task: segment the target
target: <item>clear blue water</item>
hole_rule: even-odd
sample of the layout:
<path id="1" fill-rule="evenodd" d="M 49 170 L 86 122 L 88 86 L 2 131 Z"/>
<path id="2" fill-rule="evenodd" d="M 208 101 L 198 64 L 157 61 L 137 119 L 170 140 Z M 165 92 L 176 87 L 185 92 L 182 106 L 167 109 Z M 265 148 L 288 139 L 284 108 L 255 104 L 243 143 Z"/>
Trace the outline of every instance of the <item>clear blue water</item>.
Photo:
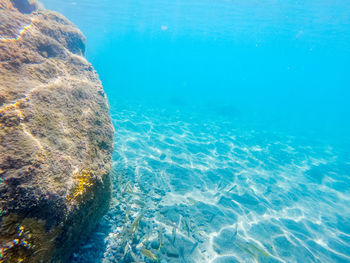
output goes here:
<path id="1" fill-rule="evenodd" d="M 149 1 L 133 0 L 70 1 L 44 0 L 45 7 L 61 12 L 78 26 L 87 37 L 87 57 L 99 74 L 110 102 L 112 119 L 115 127 L 114 182 L 114 195 L 111 208 L 89 240 L 85 241 L 72 258 L 72 262 L 114 262 L 153 261 L 141 253 L 142 249 L 148 249 L 162 262 L 350 262 L 350 55 L 350 7 L 346 0 L 281 1 L 277 0 L 256 1 L 204 0 Z M 125 234 L 141 213 L 143 216 L 132 238 Z"/>

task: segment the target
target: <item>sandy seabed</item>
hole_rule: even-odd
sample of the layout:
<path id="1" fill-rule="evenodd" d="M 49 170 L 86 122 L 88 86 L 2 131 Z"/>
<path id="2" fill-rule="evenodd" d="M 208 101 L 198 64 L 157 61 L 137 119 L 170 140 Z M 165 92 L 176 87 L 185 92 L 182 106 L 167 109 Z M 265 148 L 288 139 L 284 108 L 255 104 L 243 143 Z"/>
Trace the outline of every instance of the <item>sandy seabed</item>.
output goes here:
<path id="1" fill-rule="evenodd" d="M 159 262 L 341 262 L 350 262 L 350 212 L 348 207 L 350 187 L 349 182 L 350 164 L 344 151 L 311 138 L 293 136 L 280 132 L 245 127 L 233 116 L 213 111 L 209 112 L 171 108 L 166 109 L 136 105 L 112 109 L 112 118 L 116 129 L 114 161 L 114 195 L 111 208 L 90 240 L 82 245 L 72 258 L 72 262 L 132 262 L 136 261 Z"/>

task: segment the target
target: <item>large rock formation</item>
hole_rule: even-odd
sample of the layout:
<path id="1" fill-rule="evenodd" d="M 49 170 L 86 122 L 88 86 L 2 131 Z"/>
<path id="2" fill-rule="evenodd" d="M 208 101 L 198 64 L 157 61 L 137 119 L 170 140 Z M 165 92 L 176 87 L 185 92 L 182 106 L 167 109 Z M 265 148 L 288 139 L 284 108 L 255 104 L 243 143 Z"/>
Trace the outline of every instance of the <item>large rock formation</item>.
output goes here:
<path id="1" fill-rule="evenodd" d="M 84 57 L 85 39 L 81 32 L 71 23 L 58 13 L 39 9 L 34 2 L 26 0 L 0 0 L 0 214 L 0 262 L 64 262 L 84 237 L 93 227 L 108 207 L 110 195 L 110 182 L 109 171 L 111 162 L 113 130 L 109 115 L 108 103 L 97 74 Z"/>

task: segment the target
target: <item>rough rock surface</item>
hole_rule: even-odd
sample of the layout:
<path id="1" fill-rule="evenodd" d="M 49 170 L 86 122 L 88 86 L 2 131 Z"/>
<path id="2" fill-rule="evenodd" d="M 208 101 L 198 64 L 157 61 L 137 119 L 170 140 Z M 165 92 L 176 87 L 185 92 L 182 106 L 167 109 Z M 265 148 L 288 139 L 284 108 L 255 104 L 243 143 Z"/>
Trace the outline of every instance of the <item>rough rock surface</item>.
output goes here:
<path id="1" fill-rule="evenodd" d="M 22 0 L 0 0 L 0 214 L 0 262 L 64 262 L 84 237 L 96 224 L 108 207 L 110 196 L 110 181 L 109 172 L 111 161 L 113 134 L 113 127 L 110 120 L 107 100 L 97 74 L 84 57 L 85 39 L 81 32 L 71 23 L 58 13 L 40 9 L 32 1 Z"/>

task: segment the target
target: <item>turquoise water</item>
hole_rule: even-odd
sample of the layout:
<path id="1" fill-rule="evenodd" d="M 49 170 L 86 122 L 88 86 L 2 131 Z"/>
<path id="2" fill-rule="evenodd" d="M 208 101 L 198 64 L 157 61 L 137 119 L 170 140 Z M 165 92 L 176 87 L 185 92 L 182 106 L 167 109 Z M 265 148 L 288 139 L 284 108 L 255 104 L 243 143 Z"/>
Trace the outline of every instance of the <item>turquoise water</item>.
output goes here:
<path id="1" fill-rule="evenodd" d="M 138 0 L 100 1 L 83 0 L 79 2 L 44 0 L 45 7 L 61 12 L 78 26 L 87 37 L 87 57 L 99 74 L 109 99 L 112 119 L 115 127 L 114 180 L 114 194 L 111 208 L 89 240 L 85 241 L 71 258 L 71 262 L 226 262 L 350 262 L 350 103 L 350 8 L 346 0 L 295 1 L 287 0 L 246 1 L 210 0 L 142 1 Z"/>

